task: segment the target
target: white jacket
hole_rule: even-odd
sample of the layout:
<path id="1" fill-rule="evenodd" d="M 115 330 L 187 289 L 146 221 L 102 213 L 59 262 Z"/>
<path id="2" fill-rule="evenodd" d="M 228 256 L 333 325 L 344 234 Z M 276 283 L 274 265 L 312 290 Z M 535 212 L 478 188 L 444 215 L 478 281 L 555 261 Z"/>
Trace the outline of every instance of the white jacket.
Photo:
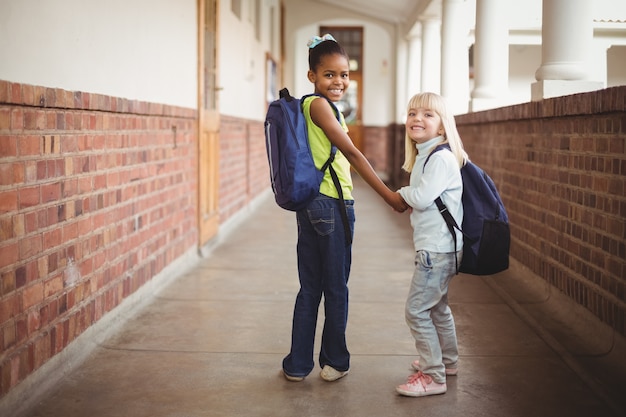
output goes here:
<path id="1" fill-rule="evenodd" d="M 400 193 L 404 199 L 413 208 L 410 218 L 413 229 L 413 238 L 415 250 L 424 250 L 442 253 L 454 252 L 454 242 L 446 224 L 434 201 L 439 195 L 460 228 L 463 217 L 462 194 L 463 189 L 462 180 L 458 163 L 452 152 L 446 149 L 435 152 L 430 158 L 425 168 L 424 164 L 427 157 L 436 145 L 440 144 L 443 138 L 438 137 L 421 144 L 416 144 L 418 154 L 410 176 L 410 184 L 400 189 Z M 457 251 L 463 248 L 463 237 L 461 232 L 457 231 Z"/>

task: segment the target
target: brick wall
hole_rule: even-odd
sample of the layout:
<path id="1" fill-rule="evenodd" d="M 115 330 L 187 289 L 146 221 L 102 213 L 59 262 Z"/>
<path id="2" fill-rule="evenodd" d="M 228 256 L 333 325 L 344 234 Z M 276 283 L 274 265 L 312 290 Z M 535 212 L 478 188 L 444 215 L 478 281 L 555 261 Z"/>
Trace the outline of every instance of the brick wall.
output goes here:
<path id="1" fill-rule="evenodd" d="M 197 144 L 196 131 L 197 115 L 195 110 L 92 94 L 0 81 L 0 397 L 74 340 L 84 331 L 185 252 L 197 244 Z"/>
<path id="2" fill-rule="evenodd" d="M 457 125 L 470 157 L 493 178 L 502 196 L 510 218 L 512 237 L 511 255 L 536 274 L 586 308 L 622 335 L 626 334 L 626 86 L 608 89 L 457 116 Z"/>
<path id="3" fill-rule="evenodd" d="M 222 223 L 249 204 L 253 199 L 270 187 L 269 172 L 265 143 L 263 121 L 255 121 L 242 119 L 230 116 L 222 116 L 220 124 L 220 179 L 219 202 L 220 222 Z"/>
<path id="4" fill-rule="evenodd" d="M 386 127 L 364 127 L 363 144 L 363 152 L 366 157 L 374 169 L 383 180 L 387 180 L 389 176 L 387 169 L 389 165 L 389 141 L 387 140 L 388 130 Z"/>

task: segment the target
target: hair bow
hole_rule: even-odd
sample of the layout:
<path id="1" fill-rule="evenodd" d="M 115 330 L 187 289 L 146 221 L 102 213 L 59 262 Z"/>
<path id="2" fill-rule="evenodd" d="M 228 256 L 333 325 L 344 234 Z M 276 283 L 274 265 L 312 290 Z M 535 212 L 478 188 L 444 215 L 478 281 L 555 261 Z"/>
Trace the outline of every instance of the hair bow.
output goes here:
<path id="1" fill-rule="evenodd" d="M 335 38 L 331 35 L 330 34 L 326 34 L 321 37 L 317 36 L 315 36 L 308 41 L 307 45 L 310 49 L 314 48 L 322 42 L 327 40 L 334 41 L 336 42 Z"/>

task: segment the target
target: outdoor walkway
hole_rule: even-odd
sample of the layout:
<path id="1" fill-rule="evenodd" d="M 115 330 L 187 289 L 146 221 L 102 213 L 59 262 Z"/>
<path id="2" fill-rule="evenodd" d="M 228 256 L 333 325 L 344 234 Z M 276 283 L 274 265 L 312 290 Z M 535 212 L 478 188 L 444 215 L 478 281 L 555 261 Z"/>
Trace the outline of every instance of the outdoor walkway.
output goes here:
<path id="1" fill-rule="evenodd" d="M 528 417 L 555 416 L 623 416 L 625 394 L 623 373 L 607 394 L 597 375 L 585 373 L 591 368 L 616 372 L 609 342 L 598 338 L 589 346 L 546 331 L 536 308 L 548 305 L 545 293 L 519 288 L 519 268 L 488 278 L 460 275 L 454 279 L 450 289 L 450 303 L 456 320 L 460 349 L 459 376 L 449 377 L 447 394 L 413 399 L 396 395 L 394 388 L 411 373 L 409 366 L 416 350 L 404 319 L 404 304 L 413 268 L 413 253 L 408 215 L 394 213 L 362 182 L 356 181 L 356 230 L 350 289 L 348 344 L 352 354 L 352 367 L 348 376 L 331 384 L 320 379 L 318 367 L 302 383 L 287 382 L 279 373 L 283 356 L 289 351 L 292 311 L 298 286 L 295 253 L 296 231 L 295 214 L 279 209 L 270 197 L 199 264 L 158 293 L 153 302 L 127 321 L 121 330 L 95 348 L 94 354 L 27 412 L 27 417 L 192 417 L 215 416 L 319 417 L 468 416 Z M 550 307 L 552 317 L 559 317 L 559 308 Z"/>

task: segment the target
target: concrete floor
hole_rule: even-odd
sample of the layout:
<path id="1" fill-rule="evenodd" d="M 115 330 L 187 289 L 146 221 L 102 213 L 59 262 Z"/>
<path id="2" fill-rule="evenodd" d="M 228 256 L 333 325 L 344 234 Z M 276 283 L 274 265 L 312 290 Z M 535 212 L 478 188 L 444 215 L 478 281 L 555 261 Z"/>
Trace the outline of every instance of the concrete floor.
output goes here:
<path id="1" fill-rule="evenodd" d="M 488 278 L 460 275 L 451 283 L 450 302 L 456 320 L 460 349 L 459 376 L 448 378 L 448 392 L 444 395 L 412 399 L 395 394 L 394 387 L 405 381 L 416 349 L 404 320 L 404 304 L 413 267 L 413 254 L 408 216 L 393 213 L 372 191 L 357 180 L 356 230 L 352 273 L 348 344 L 352 354 L 352 368 L 348 376 L 331 384 L 320 379 L 317 368 L 302 383 L 287 382 L 279 373 L 282 359 L 289 349 L 292 308 L 298 288 L 295 251 L 296 233 L 295 214 L 277 208 L 270 196 L 258 209 L 192 269 L 158 292 L 153 301 L 134 315 L 111 337 L 98 344 L 92 355 L 19 414 L 29 417 L 127 417 L 266 416 L 270 417 L 456 416 L 623 416 L 626 409 L 622 340 L 592 321 L 584 339 L 566 325 L 574 317 L 577 323 L 584 322 L 575 307 L 557 300 L 558 296 L 532 282 L 514 262 L 510 271 Z"/>

